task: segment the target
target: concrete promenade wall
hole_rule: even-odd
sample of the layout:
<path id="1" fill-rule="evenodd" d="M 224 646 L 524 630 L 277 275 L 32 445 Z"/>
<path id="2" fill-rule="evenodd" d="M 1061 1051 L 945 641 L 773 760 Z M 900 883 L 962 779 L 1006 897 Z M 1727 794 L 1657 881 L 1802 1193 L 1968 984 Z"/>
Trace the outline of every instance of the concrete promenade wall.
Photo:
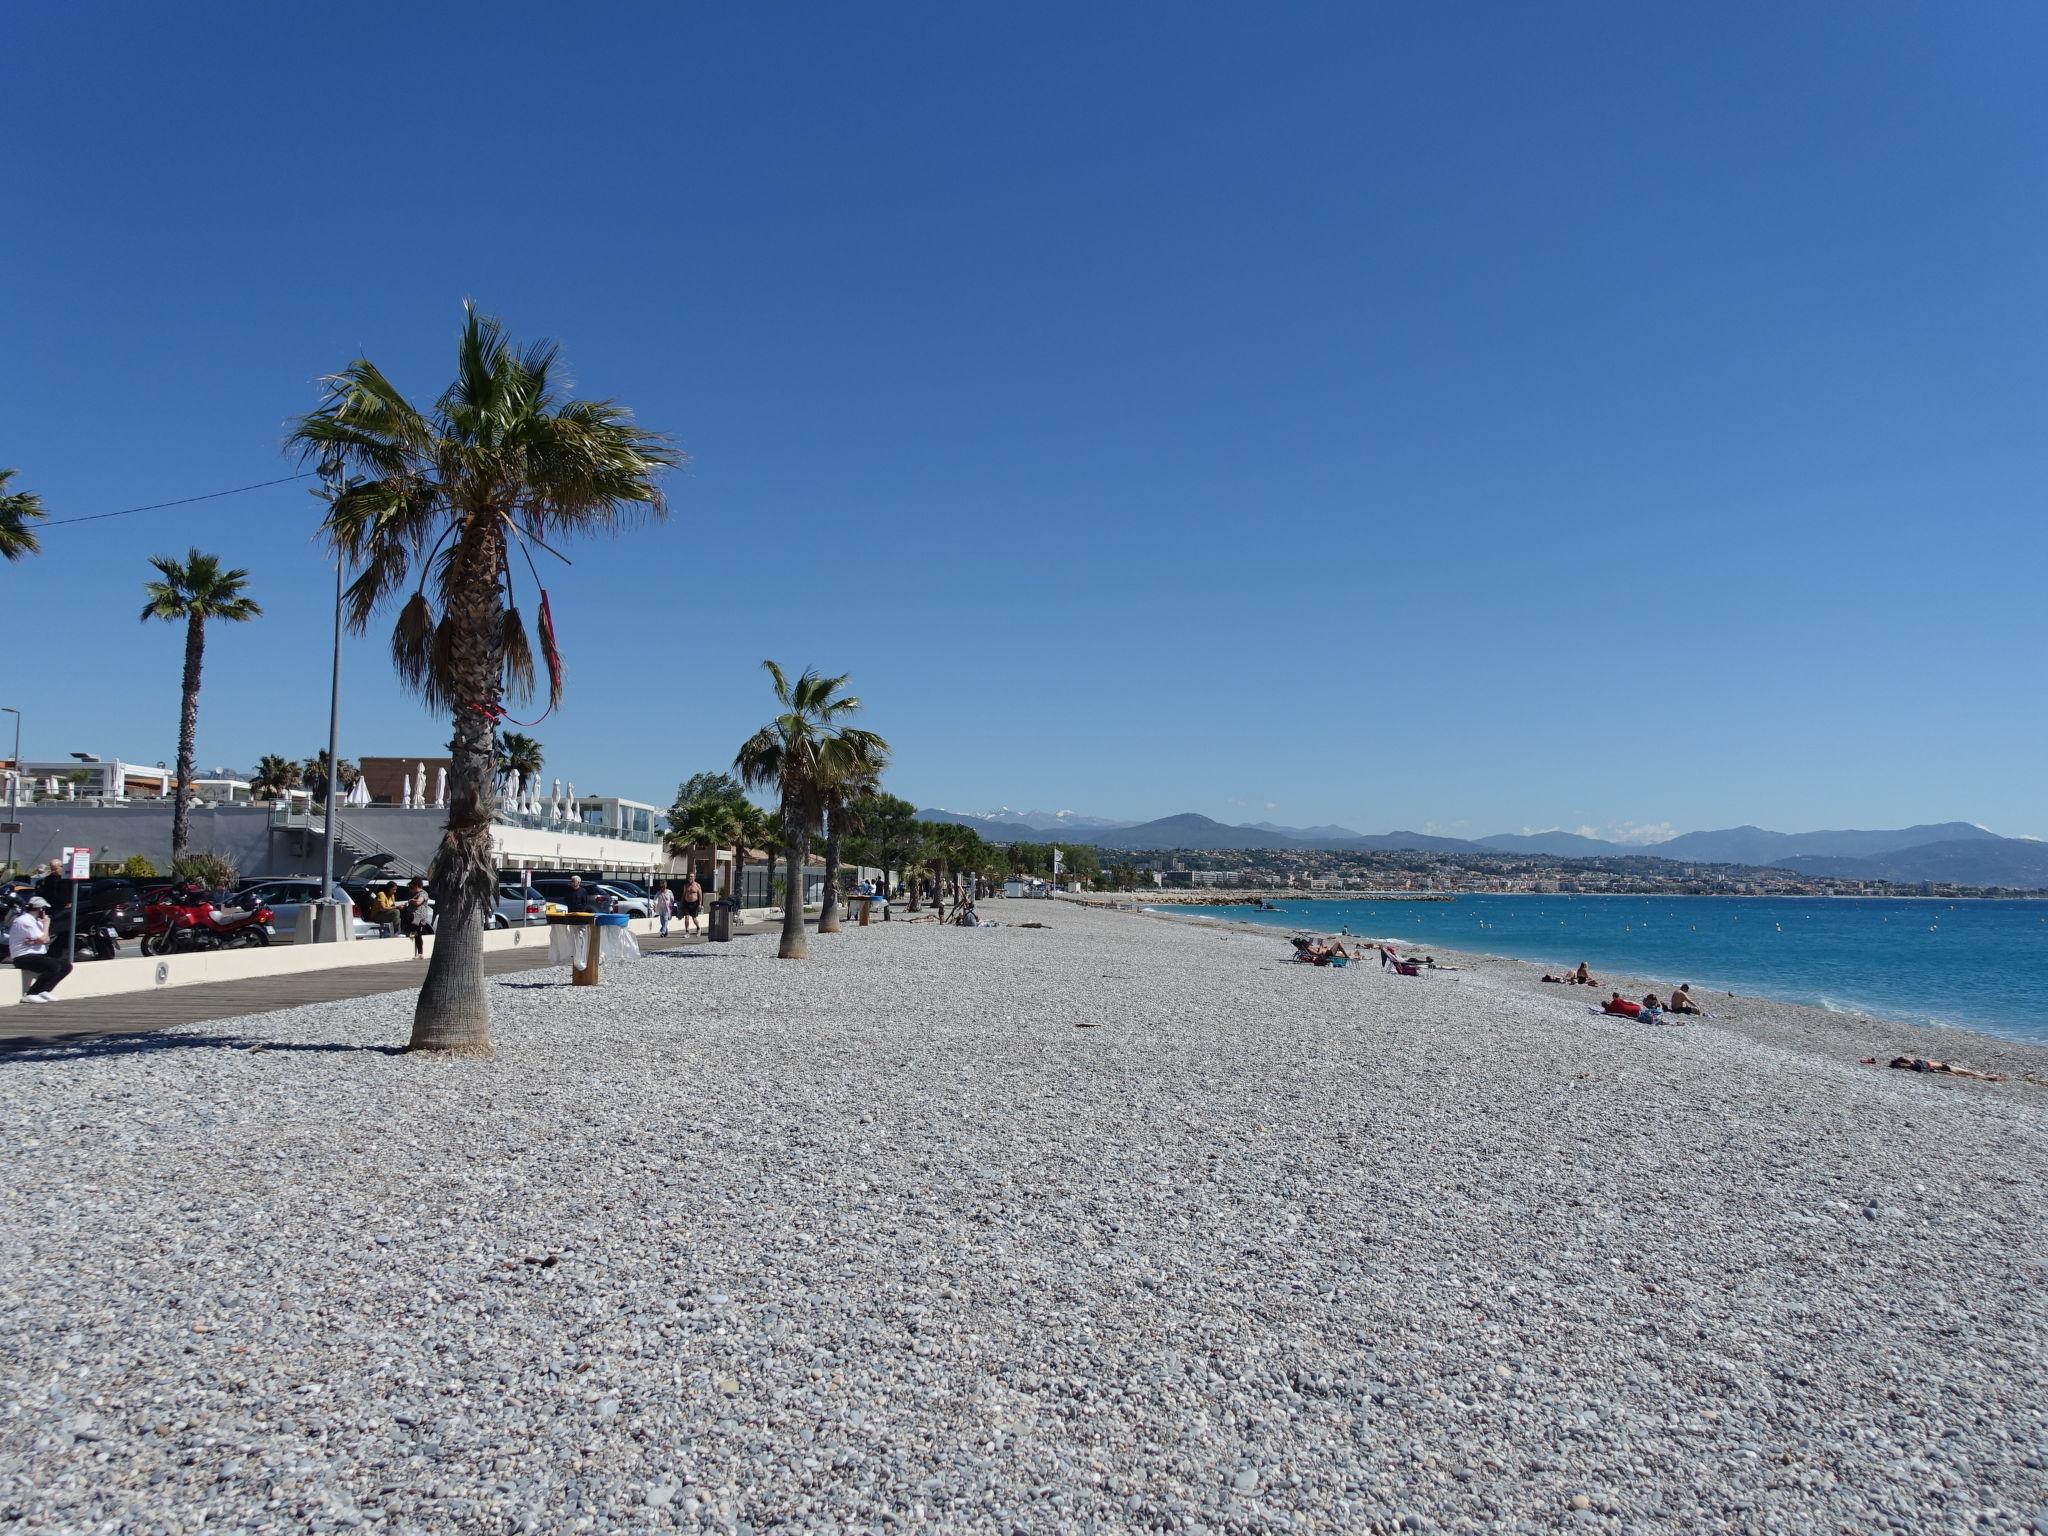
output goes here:
<path id="1" fill-rule="evenodd" d="M 411 960 L 411 939 L 393 938 L 318 945 L 286 945 L 78 963 L 59 991 L 64 999 L 98 997 L 201 984 Z M 483 936 L 485 952 L 547 946 L 549 930 L 545 924 L 486 932 Z M 23 972 L 6 968 L 13 981 L 0 977 L 0 1007 L 21 1005 Z M 632 920 L 628 927 L 639 937 L 659 932 L 656 920 Z"/>

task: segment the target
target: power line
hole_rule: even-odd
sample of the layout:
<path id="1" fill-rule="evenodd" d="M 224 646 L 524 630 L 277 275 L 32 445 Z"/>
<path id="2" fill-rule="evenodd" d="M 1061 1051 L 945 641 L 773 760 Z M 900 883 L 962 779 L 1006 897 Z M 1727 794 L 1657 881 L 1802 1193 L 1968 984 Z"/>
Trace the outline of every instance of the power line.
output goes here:
<path id="1" fill-rule="evenodd" d="M 34 525 L 38 531 L 45 528 L 116 518 L 143 512 L 185 505 L 201 501 L 234 495 L 315 476 L 316 471 L 306 471 L 271 480 L 185 498 L 98 514 L 67 518 L 41 520 Z"/>

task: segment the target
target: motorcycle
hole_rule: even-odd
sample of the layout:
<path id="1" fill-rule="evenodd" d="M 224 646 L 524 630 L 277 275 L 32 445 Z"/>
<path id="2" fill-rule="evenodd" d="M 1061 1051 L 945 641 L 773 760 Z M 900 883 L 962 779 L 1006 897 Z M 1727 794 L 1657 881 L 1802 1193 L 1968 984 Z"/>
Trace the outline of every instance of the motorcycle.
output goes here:
<path id="1" fill-rule="evenodd" d="M 238 947 L 264 947 L 273 935 L 274 912 L 264 905 L 247 910 L 218 909 L 203 895 L 176 892 L 166 894 L 145 908 L 143 932 L 138 944 L 144 956 Z"/>

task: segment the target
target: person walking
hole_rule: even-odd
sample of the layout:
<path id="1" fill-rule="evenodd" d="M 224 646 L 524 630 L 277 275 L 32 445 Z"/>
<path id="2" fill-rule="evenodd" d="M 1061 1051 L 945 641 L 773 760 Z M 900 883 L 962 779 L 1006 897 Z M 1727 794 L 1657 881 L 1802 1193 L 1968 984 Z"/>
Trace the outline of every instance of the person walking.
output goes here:
<path id="1" fill-rule="evenodd" d="M 422 880 L 415 878 L 409 882 L 405 899 L 399 906 L 403 931 L 411 936 L 414 943 L 416 958 L 424 958 L 424 939 L 435 930 L 433 912 Z"/>
<path id="2" fill-rule="evenodd" d="M 659 925 L 659 936 L 665 938 L 669 936 L 671 918 L 675 903 L 673 891 L 669 885 L 665 883 L 658 888 L 655 899 L 656 915 Z"/>
<path id="3" fill-rule="evenodd" d="M 681 911 L 686 932 L 702 932 L 699 920 L 703 893 L 702 887 L 693 873 L 685 883 L 681 895 Z"/>
<path id="4" fill-rule="evenodd" d="M 42 895 L 33 895 L 9 924 L 7 935 L 9 953 L 15 967 L 34 977 L 24 996 L 24 1002 L 47 1003 L 55 1000 L 51 995 L 74 967 L 63 956 L 49 954 L 50 930 L 50 905 Z"/>

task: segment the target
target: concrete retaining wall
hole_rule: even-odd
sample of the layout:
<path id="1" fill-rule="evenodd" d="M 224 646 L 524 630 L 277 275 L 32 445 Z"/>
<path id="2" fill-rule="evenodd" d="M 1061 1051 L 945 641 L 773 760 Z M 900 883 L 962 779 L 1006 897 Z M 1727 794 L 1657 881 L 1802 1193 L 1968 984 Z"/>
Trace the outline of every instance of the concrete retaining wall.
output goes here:
<path id="1" fill-rule="evenodd" d="M 286 945 L 79 963 L 59 990 L 63 999 L 86 998 L 155 990 L 162 987 L 195 985 L 411 960 L 411 939 L 393 938 L 330 944 Z M 483 935 L 485 952 L 548 945 L 547 925 L 490 931 Z M 20 1005 L 25 973 L 6 967 L 12 982 L 0 977 L 0 1007 Z M 633 920 L 628 926 L 638 937 L 658 933 L 657 921 Z"/>

